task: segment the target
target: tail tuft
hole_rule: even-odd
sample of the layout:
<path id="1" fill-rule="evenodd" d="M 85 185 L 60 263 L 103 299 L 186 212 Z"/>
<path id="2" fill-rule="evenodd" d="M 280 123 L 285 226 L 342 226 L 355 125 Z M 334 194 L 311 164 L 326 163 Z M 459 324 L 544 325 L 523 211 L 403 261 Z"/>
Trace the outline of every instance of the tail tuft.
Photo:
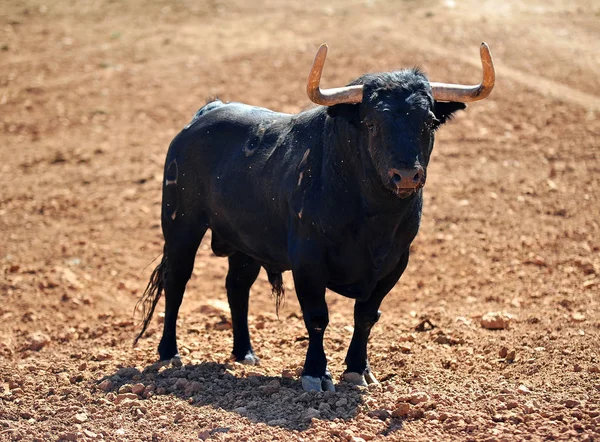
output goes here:
<path id="1" fill-rule="evenodd" d="M 279 312 L 280 306 L 284 304 L 285 298 L 285 290 L 282 278 L 282 273 L 280 272 L 276 273 L 268 272 L 268 279 L 272 286 L 272 294 L 275 298 L 275 302 L 276 310 L 277 317 L 279 317 Z"/>
<path id="2" fill-rule="evenodd" d="M 167 256 L 163 255 L 162 260 L 152 273 L 147 286 L 142 296 L 136 304 L 134 311 L 134 316 L 140 307 L 141 307 L 143 319 L 142 328 L 140 332 L 135 339 L 133 345 L 135 346 L 146 330 L 149 325 L 157 304 L 162 294 L 164 286 L 164 280 L 167 262 Z"/>

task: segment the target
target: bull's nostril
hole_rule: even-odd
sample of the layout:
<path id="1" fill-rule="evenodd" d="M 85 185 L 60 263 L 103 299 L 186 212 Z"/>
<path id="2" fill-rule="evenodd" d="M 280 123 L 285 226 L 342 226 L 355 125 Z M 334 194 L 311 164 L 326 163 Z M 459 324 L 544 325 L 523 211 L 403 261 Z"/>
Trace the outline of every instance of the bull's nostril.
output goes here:
<path id="1" fill-rule="evenodd" d="M 399 185 L 402 179 L 401 175 L 397 173 L 393 173 L 392 177 L 392 181 L 393 181 L 395 185 Z"/>
<path id="2" fill-rule="evenodd" d="M 413 177 L 413 181 L 416 183 L 418 183 L 419 182 L 421 178 L 421 174 L 419 173 L 418 173 Z"/>

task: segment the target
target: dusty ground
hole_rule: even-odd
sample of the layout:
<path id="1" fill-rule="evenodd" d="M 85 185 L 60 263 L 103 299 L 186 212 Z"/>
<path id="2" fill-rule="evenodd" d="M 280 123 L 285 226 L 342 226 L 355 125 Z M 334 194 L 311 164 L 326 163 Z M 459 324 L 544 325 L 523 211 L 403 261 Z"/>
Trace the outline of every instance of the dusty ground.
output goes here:
<path id="1" fill-rule="evenodd" d="M 407 1 L 299 2 L 288 5 L 271 0 L 249 2 L 83 1 L 52 2 L 4 0 L 0 12 L 0 440 L 331 440 L 600 440 L 600 150 L 600 7 L 596 1 Z M 429 173 L 424 218 L 407 273 L 382 305 L 383 317 L 371 336 L 371 364 L 383 384 L 364 391 L 339 382 L 337 393 L 303 393 L 297 375 L 308 342 L 288 274 L 288 300 L 278 320 L 264 273 L 252 289 L 251 332 L 262 365 L 250 368 L 230 362 L 231 337 L 223 287 L 227 261 L 211 255 L 206 237 L 181 311 L 179 340 L 184 365 L 153 372 L 144 369 L 155 360 L 161 325 L 158 316 L 137 348 L 130 346 L 138 325 L 131 314 L 163 245 L 159 224 L 161 165 L 169 142 L 207 98 L 213 95 L 296 113 L 309 105 L 303 87 L 316 47 L 325 40 L 331 45 L 324 86 L 338 85 L 366 72 L 422 65 L 435 81 L 473 82 L 479 80 L 478 43 L 488 41 L 498 65 L 498 87 L 487 101 L 476 103 L 440 132 Z M 332 374 L 339 379 L 351 333 L 351 302 L 332 293 L 326 343 Z M 481 317 L 490 311 L 511 315 L 508 329 L 491 330 L 481 327 Z M 437 327 L 432 330 L 414 331 L 424 317 Z"/>

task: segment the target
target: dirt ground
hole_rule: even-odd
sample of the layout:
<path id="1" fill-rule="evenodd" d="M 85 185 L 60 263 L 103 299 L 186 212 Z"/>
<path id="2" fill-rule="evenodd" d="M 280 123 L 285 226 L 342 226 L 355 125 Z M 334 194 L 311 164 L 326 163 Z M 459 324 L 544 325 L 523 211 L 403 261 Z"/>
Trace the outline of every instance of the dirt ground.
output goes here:
<path id="1" fill-rule="evenodd" d="M 0 440 L 253 441 L 471 440 L 476 441 L 553 440 L 600 441 L 600 74 L 600 5 L 594 0 L 469 1 L 274 1 L 81 1 L 3 0 L 0 13 Z M 489 99 L 472 105 L 439 133 L 428 176 L 423 221 L 406 274 L 382 304 L 382 318 L 371 335 L 370 362 L 382 385 L 363 389 L 339 381 L 352 329 L 352 302 L 335 294 L 328 295 L 331 319 L 324 341 L 337 387 L 336 393 L 304 393 L 298 378 L 308 342 L 290 276 L 286 274 L 287 300 L 278 320 L 265 273 L 261 274 L 251 293 L 251 335 L 262 365 L 250 368 L 230 361 L 232 340 L 224 284 L 227 262 L 210 254 L 208 234 L 201 247 L 179 319 L 179 341 L 183 365 L 151 370 L 162 328 L 158 315 L 136 349 L 131 346 L 140 321 L 132 312 L 161 251 L 160 210 L 162 167 L 168 143 L 210 96 L 296 113 L 311 106 L 303 90 L 317 45 L 328 41 L 330 50 L 323 86 L 338 86 L 366 72 L 422 65 L 433 81 L 476 82 L 480 77 L 478 45 L 488 41 L 497 64 L 497 86 Z M 503 322 L 499 331 L 483 327 L 491 311 Z M 436 328 L 414 329 L 426 317 Z"/>

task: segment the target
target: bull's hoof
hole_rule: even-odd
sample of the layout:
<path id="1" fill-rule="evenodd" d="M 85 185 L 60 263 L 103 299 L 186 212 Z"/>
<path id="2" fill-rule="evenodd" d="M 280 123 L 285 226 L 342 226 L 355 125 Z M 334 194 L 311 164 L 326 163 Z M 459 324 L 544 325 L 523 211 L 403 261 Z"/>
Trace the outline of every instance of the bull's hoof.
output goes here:
<path id="1" fill-rule="evenodd" d="M 328 375 L 320 377 L 316 377 L 304 375 L 301 378 L 303 389 L 306 391 L 330 391 L 335 392 L 335 388 L 332 380 L 330 376 Z"/>
<path id="2" fill-rule="evenodd" d="M 359 386 L 363 386 L 365 387 L 372 384 L 379 384 L 379 383 L 370 370 L 366 369 L 363 373 L 351 372 L 347 372 L 343 374 L 343 379 L 347 382 Z"/>
<path id="3" fill-rule="evenodd" d="M 244 357 L 240 358 L 236 357 L 236 362 L 246 365 L 259 365 L 260 361 L 260 359 L 252 352 L 248 352 Z"/>

